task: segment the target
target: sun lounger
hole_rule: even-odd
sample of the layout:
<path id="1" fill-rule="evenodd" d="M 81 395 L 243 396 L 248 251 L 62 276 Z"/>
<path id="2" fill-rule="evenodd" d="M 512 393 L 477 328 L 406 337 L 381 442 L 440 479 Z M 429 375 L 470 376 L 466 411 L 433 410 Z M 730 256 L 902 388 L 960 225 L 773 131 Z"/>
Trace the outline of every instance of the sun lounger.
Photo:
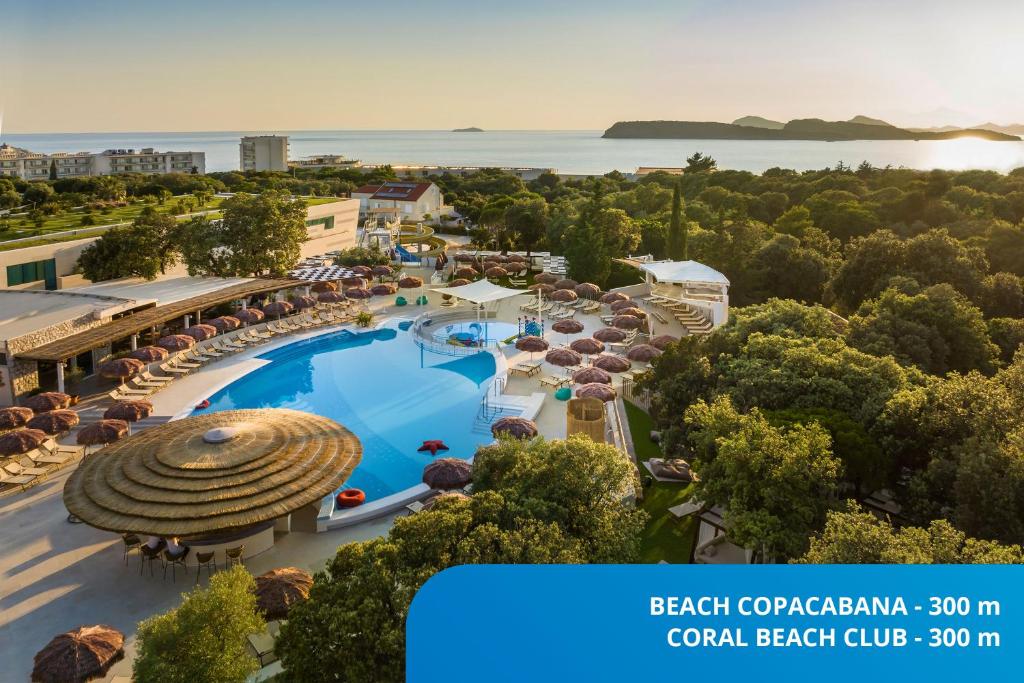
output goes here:
<path id="1" fill-rule="evenodd" d="M 159 382 L 152 382 L 144 380 L 138 377 L 131 379 L 128 385 L 129 388 L 150 389 L 156 389 L 165 387 L 165 383 Z"/>
<path id="2" fill-rule="evenodd" d="M 197 347 L 190 352 L 192 357 L 199 356 L 200 358 L 205 357 L 207 360 L 219 358 L 223 356 L 223 352 L 216 350 L 211 344 L 203 347 Z"/>
<path id="3" fill-rule="evenodd" d="M 49 471 L 43 468 L 29 467 L 25 467 L 17 462 L 13 461 L 4 465 L 4 469 L 13 476 L 39 476 L 47 473 Z"/>
<path id="4" fill-rule="evenodd" d="M 127 385 L 123 385 L 116 390 L 126 396 L 148 396 L 153 393 L 153 389 L 145 389 L 128 387 Z"/>
<path id="5" fill-rule="evenodd" d="M 201 367 L 201 364 L 187 361 L 182 353 L 171 359 L 169 362 L 176 367 L 195 369 Z"/>
<path id="6" fill-rule="evenodd" d="M 232 338 L 225 338 L 222 343 L 230 349 L 234 349 L 239 350 L 244 349 L 246 345 L 246 341 L 239 339 L 237 336 Z"/>
<path id="7" fill-rule="evenodd" d="M 36 465 L 43 464 L 65 464 L 73 458 L 73 454 L 51 454 L 43 452 L 42 450 L 37 449 L 24 454 L 28 459 Z"/>
<path id="8" fill-rule="evenodd" d="M 542 362 L 521 362 L 509 369 L 512 374 L 522 375 L 529 377 L 539 372 L 542 366 Z"/>
<path id="9" fill-rule="evenodd" d="M 31 483 L 37 479 L 37 476 L 33 475 L 11 475 L 4 469 L 0 468 L 0 485 L 20 486 L 23 487 Z"/>
<path id="10" fill-rule="evenodd" d="M 45 453 L 53 454 L 58 453 L 65 453 L 74 455 L 84 452 L 84 447 L 77 445 L 62 445 L 57 443 L 55 439 L 51 437 L 43 442 L 39 449 Z"/>
<path id="11" fill-rule="evenodd" d="M 157 376 L 153 374 L 149 371 L 144 371 L 140 376 L 144 379 L 151 382 L 155 382 L 168 383 L 173 381 L 175 379 L 172 377 L 165 377 Z"/>
<path id="12" fill-rule="evenodd" d="M 181 375 L 188 374 L 191 370 L 187 368 L 181 367 L 177 367 L 173 366 L 169 364 L 163 364 L 158 367 L 163 371 L 174 374 Z"/>
<path id="13" fill-rule="evenodd" d="M 553 388 L 558 388 L 570 382 L 572 378 L 568 377 L 562 377 L 550 375 L 540 379 L 540 384 L 544 386 L 549 386 Z"/>
<path id="14" fill-rule="evenodd" d="M 419 501 L 414 501 L 405 506 L 405 509 L 408 510 L 409 514 L 414 514 L 419 512 L 424 509 L 425 506 L 423 502 Z"/>

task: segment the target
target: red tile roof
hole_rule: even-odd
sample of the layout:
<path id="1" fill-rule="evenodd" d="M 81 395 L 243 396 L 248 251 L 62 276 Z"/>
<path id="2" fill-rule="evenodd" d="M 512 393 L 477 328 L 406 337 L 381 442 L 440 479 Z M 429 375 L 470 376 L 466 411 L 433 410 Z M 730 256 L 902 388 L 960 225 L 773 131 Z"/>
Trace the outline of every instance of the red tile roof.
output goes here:
<path id="1" fill-rule="evenodd" d="M 353 193 L 370 194 L 372 199 L 378 199 L 402 201 L 417 201 L 433 184 L 428 182 L 423 183 L 391 181 L 380 185 L 365 185 L 356 189 Z"/>

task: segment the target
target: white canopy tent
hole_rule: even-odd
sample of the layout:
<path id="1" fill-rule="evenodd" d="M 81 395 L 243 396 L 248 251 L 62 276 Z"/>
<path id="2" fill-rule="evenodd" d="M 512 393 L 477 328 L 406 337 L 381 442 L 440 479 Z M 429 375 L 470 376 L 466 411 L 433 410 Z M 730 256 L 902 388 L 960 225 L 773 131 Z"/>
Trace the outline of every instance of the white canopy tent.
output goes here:
<path id="1" fill-rule="evenodd" d="M 704 264 L 692 261 L 668 261 L 644 263 L 640 262 L 635 265 L 655 279 L 657 282 L 677 284 L 692 284 L 729 287 L 730 283 L 724 274 Z"/>
<path id="2" fill-rule="evenodd" d="M 433 288 L 435 291 L 478 304 L 488 303 L 524 294 L 533 294 L 527 290 L 511 289 L 494 284 L 484 278 L 466 285 L 455 287 Z"/>

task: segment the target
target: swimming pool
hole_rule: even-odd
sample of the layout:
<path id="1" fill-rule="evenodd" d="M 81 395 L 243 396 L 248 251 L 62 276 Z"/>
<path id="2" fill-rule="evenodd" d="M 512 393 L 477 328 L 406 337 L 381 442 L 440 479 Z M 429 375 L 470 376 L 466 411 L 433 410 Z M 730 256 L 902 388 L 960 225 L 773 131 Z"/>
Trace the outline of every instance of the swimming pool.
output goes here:
<path id="1" fill-rule="evenodd" d="M 442 439 L 451 449 L 437 456 L 470 458 L 478 446 L 492 441 L 489 430 L 474 425 L 482 398 L 497 370 L 494 356 L 486 352 L 455 358 L 432 353 L 413 344 L 408 333 L 391 325 L 367 332 L 338 331 L 284 346 L 257 357 L 269 362 L 209 396 L 211 405 L 204 412 L 246 408 L 290 408 L 318 414 L 335 420 L 353 431 L 363 443 L 363 459 L 345 485 L 365 490 L 369 502 L 420 484 L 423 467 L 434 457 L 417 451 L 424 440 Z"/>
<path id="2" fill-rule="evenodd" d="M 482 338 L 489 342 L 503 342 L 519 334 L 522 328 L 516 323 L 512 323 L 489 320 L 478 321 L 463 321 L 446 324 L 439 324 L 430 334 L 435 341 L 447 344 L 450 340 L 456 343 L 463 343 L 467 346 Z M 539 328 L 539 324 L 535 322 L 532 325 Z"/>

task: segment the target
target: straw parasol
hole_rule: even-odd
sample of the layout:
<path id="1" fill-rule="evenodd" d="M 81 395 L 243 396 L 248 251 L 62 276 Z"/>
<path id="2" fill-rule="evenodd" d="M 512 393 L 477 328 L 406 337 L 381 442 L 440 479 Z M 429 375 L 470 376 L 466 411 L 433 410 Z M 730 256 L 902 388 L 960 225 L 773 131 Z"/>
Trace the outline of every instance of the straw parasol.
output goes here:
<path id="1" fill-rule="evenodd" d="M 24 454 L 40 446 L 48 437 L 46 433 L 38 429 L 26 428 L 10 432 L 0 435 L 0 455 L 7 456 Z"/>
<path id="2" fill-rule="evenodd" d="M 390 266 L 386 265 L 375 265 L 371 270 L 372 275 L 379 277 L 384 277 L 393 275 L 393 270 Z"/>
<path id="3" fill-rule="evenodd" d="M 422 510 L 428 510 L 433 508 L 437 504 L 444 500 L 469 500 L 470 496 L 458 491 L 444 491 L 432 497 L 424 503 Z"/>
<path id="4" fill-rule="evenodd" d="M 557 289 L 551 293 L 549 298 L 554 301 L 565 302 L 572 302 L 578 300 L 578 295 L 571 289 Z"/>
<path id="5" fill-rule="evenodd" d="M 352 266 L 351 270 L 352 272 L 364 277 L 370 277 L 373 273 L 371 267 L 363 265 Z"/>
<path id="6" fill-rule="evenodd" d="M 310 296 L 304 296 L 295 297 L 291 302 L 297 310 L 302 310 L 315 307 L 318 302 L 317 298 Z"/>
<path id="7" fill-rule="evenodd" d="M 80 683 L 105 676 L 111 667 L 124 656 L 124 635 L 108 625 L 81 626 L 81 627 L 55 637 L 35 655 L 31 681 L 38 683 Z"/>
<path id="8" fill-rule="evenodd" d="M 627 358 L 634 361 L 648 362 L 654 358 L 661 355 L 662 351 L 650 344 L 639 344 L 629 349 L 626 354 Z"/>
<path id="9" fill-rule="evenodd" d="M 446 490 L 463 488 L 471 482 L 472 466 L 468 461 L 457 458 L 439 458 L 428 464 L 423 471 L 422 481 L 432 488 Z"/>
<path id="10" fill-rule="evenodd" d="M 591 355 L 600 353 L 605 350 L 605 346 L 601 341 L 591 338 L 585 337 L 573 341 L 569 346 L 572 350 L 582 354 Z"/>
<path id="11" fill-rule="evenodd" d="M 217 331 L 221 333 L 237 329 L 242 325 L 241 321 L 236 317 L 232 316 L 221 316 L 208 321 L 209 325 L 217 329 Z"/>
<path id="12" fill-rule="evenodd" d="M 619 329 L 612 327 L 608 327 L 597 330 L 592 334 L 593 338 L 606 343 L 618 343 L 623 341 L 627 336 L 625 332 Z"/>
<path id="13" fill-rule="evenodd" d="M 580 354 L 570 349 L 560 348 L 548 351 L 545 357 L 545 361 L 557 366 L 564 367 L 573 367 L 581 364 L 582 358 Z"/>
<path id="14" fill-rule="evenodd" d="M 619 301 L 629 300 L 628 296 L 620 292 L 608 292 L 600 297 L 599 301 L 602 303 L 609 304 Z"/>
<path id="15" fill-rule="evenodd" d="M 616 315 L 612 320 L 612 325 L 617 328 L 622 329 L 640 329 L 644 324 L 643 320 L 633 315 Z"/>
<path id="16" fill-rule="evenodd" d="M 509 254 L 507 257 L 508 262 L 524 263 L 528 262 L 526 256 L 519 254 Z"/>
<path id="17" fill-rule="evenodd" d="M 385 296 L 395 294 L 397 291 L 397 286 L 392 283 L 382 283 L 374 286 L 370 290 L 373 295 L 380 296 Z"/>
<path id="18" fill-rule="evenodd" d="M 487 257 L 492 260 L 498 263 L 505 263 L 508 261 L 508 257 L 502 254 L 495 254 Z"/>
<path id="19" fill-rule="evenodd" d="M 363 287 L 366 283 L 366 278 L 355 276 L 347 277 L 341 279 L 342 286 L 350 287 Z"/>
<path id="20" fill-rule="evenodd" d="M 464 252 L 460 252 L 455 254 L 454 259 L 456 262 L 460 262 L 475 261 L 476 259 L 474 255 L 469 253 Z"/>
<path id="21" fill-rule="evenodd" d="M 585 326 L 579 321 L 572 319 L 562 319 L 553 323 L 551 329 L 556 332 L 568 335 L 582 332 Z"/>
<path id="22" fill-rule="evenodd" d="M 203 341 L 211 338 L 217 336 L 218 332 L 217 328 L 211 325 L 205 324 L 197 324 L 183 329 L 182 334 L 189 336 L 198 341 Z"/>
<path id="23" fill-rule="evenodd" d="M 453 280 L 449 283 L 448 287 L 456 287 L 465 285 L 470 284 L 470 280 L 462 278 L 458 278 Z"/>
<path id="24" fill-rule="evenodd" d="M 548 351 L 549 343 L 540 336 L 524 335 L 515 342 L 515 349 L 532 353 Z"/>
<path id="25" fill-rule="evenodd" d="M 672 344 L 678 341 L 680 338 L 670 335 L 665 334 L 653 337 L 650 341 L 650 345 L 661 351 L 665 350 Z"/>
<path id="26" fill-rule="evenodd" d="M 498 437 L 503 435 L 521 439 L 536 437 L 539 433 L 538 427 L 534 421 L 524 418 L 516 416 L 506 416 L 494 422 L 491 427 L 492 436 Z"/>
<path id="27" fill-rule="evenodd" d="M 485 270 L 485 275 L 489 278 L 499 278 L 508 276 L 508 271 L 503 267 L 496 265 L 490 267 Z"/>
<path id="28" fill-rule="evenodd" d="M 631 308 L 635 308 L 636 306 L 635 302 L 628 298 L 612 302 L 610 308 L 612 311 L 617 313 L 618 311 Z"/>
<path id="29" fill-rule="evenodd" d="M 575 286 L 574 290 L 579 297 L 594 300 L 598 299 L 601 294 L 601 289 L 596 284 L 590 283 L 580 283 Z"/>
<path id="30" fill-rule="evenodd" d="M 505 269 L 511 273 L 521 273 L 525 272 L 528 268 L 527 264 L 525 263 L 511 261 L 504 265 Z"/>
<path id="31" fill-rule="evenodd" d="M 195 345 L 195 340 L 187 335 L 177 334 L 161 337 L 156 343 L 157 346 L 164 348 L 170 351 L 180 351 L 188 349 Z"/>
<path id="32" fill-rule="evenodd" d="M 307 572 L 294 567 L 286 567 L 272 570 L 255 577 L 255 593 L 258 611 L 269 621 L 282 619 L 286 619 L 289 611 L 292 606 L 307 599 L 313 583 L 313 577 Z"/>
<path id="33" fill-rule="evenodd" d="M 204 413 L 158 425 L 106 447 L 88 459 L 70 476 L 63 492 L 67 510 L 92 526 L 107 530 L 148 535 L 194 537 L 243 528 L 274 520 L 320 500 L 342 486 L 362 457 L 362 444 L 349 430 L 328 418 L 287 409 L 257 409 Z"/>
<path id="34" fill-rule="evenodd" d="M 153 404 L 145 400 L 120 400 L 109 407 L 103 414 L 103 419 L 124 421 L 129 423 L 138 421 L 149 417 L 153 410 Z"/>
<path id="35" fill-rule="evenodd" d="M 456 269 L 454 273 L 457 278 L 470 279 L 475 278 L 479 274 L 477 270 L 471 267 L 466 266 Z"/>
<path id="36" fill-rule="evenodd" d="M 618 315 L 629 315 L 643 320 L 647 318 L 647 314 L 642 310 L 638 308 L 632 307 L 627 308 L 621 309 L 615 312 L 617 316 Z"/>
<path id="37" fill-rule="evenodd" d="M 344 294 L 336 291 L 328 291 L 317 294 L 317 299 L 319 302 L 326 303 L 337 303 L 345 301 L 346 298 Z"/>
<path id="38" fill-rule="evenodd" d="M 74 411 L 65 409 L 59 409 L 39 414 L 32 418 L 27 424 L 28 428 L 41 431 L 49 435 L 56 435 L 66 433 L 79 424 L 80 420 L 78 413 Z"/>
<path id="39" fill-rule="evenodd" d="M 618 373 L 625 372 L 631 368 L 631 363 L 625 358 L 615 355 L 607 355 L 599 357 L 593 361 L 593 366 L 611 373 Z"/>
<path id="40" fill-rule="evenodd" d="M 169 352 L 164 348 L 157 346 L 144 346 L 131 351 L 127 357 L 139 360 L 145 363 L 150 363 L 165 360 L 169 357 Z"/>
<path id="41" fill-rule="evenodd" d="M 102 419 L 80 429 L 76 436 L 76 440 L 79 445 L 89 446 L 110 444 L 124 437 L 128 432 L 129 427 L 126 421 L 118 419 Z"/>
<path id="42" fill-rule="evenodd" d="M 338 285 L 332 281 L 319 281 L 312 284 L 310 289 L 312 292 L 317 294 L 330 291 L 338 291 Z"/>
<path id="43" fill-rule="evenodd" d="M 18 406 L 12 406 L 10 407 L 0 408 L 0 430 L 5 430 L 16 429 L 22 427 L 33 417 L 34 413 L 30 408 Z"/>
<path id="44" fill-rule="evenodd" d="M 597 367 L 588 367 L 574 373 L 572 378 L 574 383 L 581 384 L 589 384 L 593 383 L 608 384 L 612 384 L 612 377 L 608 372 Z"/>
<path id="45" fill-rule="evenodd" d="M 262 312 L 266 315 L 271 315 L 279 318 L 290 313 L 294 310 L 294 306 L 290 303 L 285 301 L 275 301 L 262 308 Z"/>
<path id="46" fill-rule="evenodd" d="M 607 402 L 614 400 L 616 397 L 616 392 L 612 387 L 607 384 L 597 383 L 588 383 L 577 387 L 576 396 L 580 398 L 596 398 L 602 401 Z"/>
<path id="47" fill-rule="evenodd" d="M 543 272 L 538 274 L 534 277 L 534 281 L 537 283 L 554 285 L 560 278 L 556 275 L 552 273 L 547 272 Z"/>
<path id="48" fill-rule="evenodd" d="M 23 405 L 37 413 L 41 413 L 57 409 L 63 409 L 69 407 L 72 399 L 68 394 L 60 392 L 43 392 L 27 398 L 23 401 Z"/>
<path id="49" fill-rule="evenodd" d="M 253 308 L 246 308 L 235 312 L 234 317 L 244 324 L 255 324 L 261 322 L 265 316 L 261 310 Z"/>
<path id="50" fill-rule="evenodd" d="M 368 289 L 360 287 L 354 287 L 352 288 L 346 289 L 344 293 L 347 298 L 354 299 L 370 299 L 374 294 Z"/>
<path id="51" fill-rule="evenodd" d="M 122 381 L 139 373 L 145 368 L 145 364 L 138 359 L 125 357 L 109 361 L 100 365 L 98 369 L 100 375 L 106 378 L 120 380 Z"/>
<path id="52" fill-rule="evenodd" d="M 555 289 L 553 285 L 545 283 L 536 283 L 529 286 L 528 290 L 536 292 L 539 291 L 545 295 L 549 295 L 555 291 Z"/>
<path id="53" fill-rule="evenodd" d="M 553 283 L 556 289 L 561 289 L 574 290 L 579 283 L 571 278 L 562 278 Z"/>
<path id="54" fill-rule="evenodd" d="M 398 282 L 399 288 L 410 289 L 415 289 L 423 286 L 423 282 L 422 278 L 414 276 L 407 276 L 400 279 Z"/>

